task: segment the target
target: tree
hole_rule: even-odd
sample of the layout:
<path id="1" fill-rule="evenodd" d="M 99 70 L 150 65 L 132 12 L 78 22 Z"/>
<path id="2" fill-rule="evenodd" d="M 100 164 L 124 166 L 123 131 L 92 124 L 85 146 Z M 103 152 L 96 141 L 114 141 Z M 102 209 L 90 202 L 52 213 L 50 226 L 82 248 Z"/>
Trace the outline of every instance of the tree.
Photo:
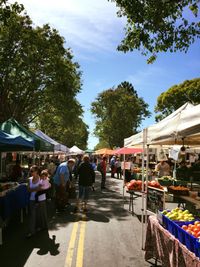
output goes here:
<path id="1" fill-rule="evenodd" d="M 75 135 L 77 143 L 81 139 L 86 147 L 88 134 L 87 129 L 87 125 L 82 122 L 83 109 L 76 99 L 76 95 L 81 91 L 81 74 L 78 63 L 73 62 L 73 55 L 71 49 L 64 47 L 64 39 L 59 34 L 57 30 L 52 28 L 47 24 L 40 27 L 33 27 L 32 22 L 28 15 L 25 13 L 23 5 L 17 3 L 9 5 L 6 0 L 0 2 L 0 28 L 1 32 L 0 39 L 0 73 L 1 77 L 0 82 L 0 123 L 11 117 L 13 117 L 21 123 L 27 125 L 31 122 L 41 126 L 42 130 L 52 137 L 57 137 L 57 141 L 66 140 L 63 133 L 70 132 L 72 127 L 74 132 L 80 132 L 84 137 Z M 50 135 L 57 129 L 59 129 L 60 135 Z M 69 138 L 69 143 L 64 143 L 69 146 L 73 138 Z M 58 124 L 50 122 L 55 119 Z M 78 121 L 80 125 L 74 123 Z"/>
<path id="2" fill-rule="evenodd" d="M 155 112 L 162 112 L 156 116 L 156 121 L 158 121 L 164 118 L 170 114 L 184 104 L 184 103 L 189 102 L 195 105 L 196 104 L 200 104 L 200 78 L 195 78 L 197 79 L 187 80 L 182 83 L 183 84 L 175 85 L 173 86 L 166 91 L 162 93 L 161 94 L 158 98 L 157 100 L 157 104 L 155 107 Z"/>
<path id="3" fill-rule="evenodd" d="M 126 52 L 136 49 L 140 50 L 143 55 L 151 55 L 147 62 L 149 63 L 153 62 L 156 58 L 157 53 L 164 51 L 164 52 L 168 51 L 172 52 L 181 51 L 187 52 L 190 45 L 194 42 L 196 37 L 200 38 L 200 23 L 198 19 L 199 0 L 148 0 L 144 1 L 140 0 L 107 0 L 115 3 L 119 9 L 117 13 L 119 17 L 125 16 L 127 18 L 127 22 L 125 36 L 118 48 L 118 50 Z"/>
<path id="4" fill-rule="evenodd" d="M 150 115 L 148 110 L 148 106 L 142 98 L 138 97 L 137 93 L 131 84 L 127 82 L 123 82 L 115 88 L 109 89 L 99 94 L 95 101 L 91 105 L 91 112 L 95 115 L 96 121 L 96 125 L 94 133 L 99 139 L 103 143 L 108 143 L 110 148 L 116 147 L 123 146 L 124 138 L 131 135 L 135 133 L 141 122 L 145 117 Z"/>

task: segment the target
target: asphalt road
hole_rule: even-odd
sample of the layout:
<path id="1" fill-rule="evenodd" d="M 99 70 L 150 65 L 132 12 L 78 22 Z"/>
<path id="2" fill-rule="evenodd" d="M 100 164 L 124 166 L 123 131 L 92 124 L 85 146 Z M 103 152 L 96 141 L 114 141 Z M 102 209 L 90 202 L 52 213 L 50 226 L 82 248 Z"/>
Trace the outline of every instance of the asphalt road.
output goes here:
<path id="1" fill-rule="evenodd" d="M 140 220 L 141 216 L 141 197 L 135 200 L 135 212 L 137 215 L 132 216 L 128 210 L 128 195 L 126 195 L 124 203 L 122 195 L 122 180 L 108 177 L 106 184 L 107 189 L 100 191 L 100 177 L 98 174 L 96 178 L 95 191 L 90 194 L 89 211 L 85 213 L 80 212 L 76 214 L 73 213 L 73 204 L 66 209 L 66 211 L 60 214 L 54 213 L 52 202 L 48 204 L 49 218 L 49 232 L 40 232 L 30 239 L 25 238 L 27 228 L 28 218 L 26 216 L 23 224 L 19 223 L 19 218 L 15 217 L 3 231 L 3 238 L 4 242 L 0 249 L 0 267 L 20 267 L 24 266 L 29 267 L 104 267 L 140 267 L 153 266 L 151 263 L 145 262 L 141 239 L 142 235 L 142 229 Z"/>

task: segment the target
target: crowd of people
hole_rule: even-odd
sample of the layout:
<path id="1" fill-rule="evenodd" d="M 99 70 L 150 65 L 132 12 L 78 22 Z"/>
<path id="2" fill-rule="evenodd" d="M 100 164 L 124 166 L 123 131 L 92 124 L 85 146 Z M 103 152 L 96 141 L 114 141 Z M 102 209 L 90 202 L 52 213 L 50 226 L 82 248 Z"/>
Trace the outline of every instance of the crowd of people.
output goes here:
<path id="1" fill-rule="evenodd" d="M 141 167 L 141 161 L 138 162 L 134 156 L 130 156 L 126 161 L 129 167 L 124 170 L 122 167 L 122 159 L 119 157 L 114 155 L 110 157 L 107 155 L 103 155 L 100 157 L 85 155 L 77 155 L 76 158 L 62 156 L 59 158 L 48 158 L 48 160 L 44 160 L 40 168 L 37 164 L 32 164 L 27 175 L 28 185 L 28 190 L 30 193 L 30 218 L 29 229 L 27 237 L 30 237 L 37 232 L 48 228 L 47 212 L 46 205 L 46 200 L 49 196 L 55 203 L 56 211 L 61 212 L 65 211 L 69 204 L 75 212 L 80 211 L 87 212 L 88 208 L 88 202 L 91 190 L 95 191 L 95 171 L 99 171 L 101 175 L 101 179 L 100 188 L 102 191 L 106 189 L 106 173 L 110 170 L 112 178 L 120 179 L 124 178 L 125 183 L 135 178 L 135 168 Z M 191 172 L 200 172 L 200 156 L 199 160 L 191 166 L 187 166 L 186 161 L 182 161 L 176 166 L 177 176 L 188 178 L 191 176 Z M 167 176 L 171 176 L 174 168 L 173 162 L 171 161 L 162 160 L 154 167 L 158 177 Z M 11 173 L 12 181 L 18 181 L 23 174 L 23 170 L 18 159 L 17 158 L 16 163 L 12 168 Z M 72 207 L 70 201 L 73 197 L 75 203 Z"/>

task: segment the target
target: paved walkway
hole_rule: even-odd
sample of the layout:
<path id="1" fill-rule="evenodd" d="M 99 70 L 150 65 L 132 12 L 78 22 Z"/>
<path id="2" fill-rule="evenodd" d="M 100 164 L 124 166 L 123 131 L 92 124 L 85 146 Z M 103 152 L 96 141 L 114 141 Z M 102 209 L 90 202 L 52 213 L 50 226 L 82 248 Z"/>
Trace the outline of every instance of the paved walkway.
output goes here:
<path id="1" fill-rule="evenodd" d="M 125 202 L 123 201 L 122 192 L 122 180 L 108 177 L 106 183 L 107 189 L 103 191 L 100 190 L 100 177 L 97 173 L 95 191 L 91 193 L 91 197 L 89 207 L 89 212 L 85 214 L 81 212 L 77 214 L 73 214 L 73 205 L 61 214 L 54 213 L 50 203 L 48 209 L 50 216 L 50 226 L 48 232 L 41 232 L 30 239 L 25 239 L 28 218 L 25 218 L 24 224 L 20 224 L 18 218 L 13 219 L 3 233 L 4 243 L 0 248 L 0 261 L 2 267 L 34 267 L 38 266 L 43 267 L 134 267 L 142 267 L 153 266 L 152 264 L 144 261 L 144 253 L 142 250 L 142 244 L 141 240 L 142 234 L 142 229 L 140 220 L 141 216 L 141 196 L 135 202 L 135 211 L 137 215 L 132 216 L 128 210 L 128 196 L 126 193 Z"/>

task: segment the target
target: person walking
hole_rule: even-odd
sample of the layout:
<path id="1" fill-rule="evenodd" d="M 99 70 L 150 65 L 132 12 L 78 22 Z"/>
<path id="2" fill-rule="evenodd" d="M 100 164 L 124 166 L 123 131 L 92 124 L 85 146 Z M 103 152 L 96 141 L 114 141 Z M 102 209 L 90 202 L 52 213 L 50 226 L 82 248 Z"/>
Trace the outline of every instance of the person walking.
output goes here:
<path id="1" fill-rule="evenodd" d="M 90 163 L 89 154 L 88 156 L 87 154 L 83 156 L 83 161 L 79 166 L 77 172 L 79 180 L 78 181 L 79 187 L 79 191 L 77 207 L 79 209 L 80 200 L 82 203 L 83 207 L 82 207 L 85 212 L 87 211 L 87 205 L 91 188 L 95 181 L 95 173 L 93 168 Z"/>
<path id="2" fill-rule="evenodd" d="M 122 177 L 121 162 L 119 157 L 117 157 L 116 160 L 115 164 L 117 176 L 117 179 L 121 179 Z"/>
<path id="3" fill-rule="evenodd" d="M 113 155 L 110 161 L 111 173 L 111 177 L 114 178 L 116 177 L 114 177 L 116 170 L 115 164 L 116 160 L 116 156 L 114 155 Z"/>
<path id="4" fill-rule="evenodd" d="M 64 210 L 66 205 L 68 202 L 68 191 L 70 184 L 70 174 L 73 167 L 75 163 L 75 159 L 71 158 L 66 162 L 66 161 L 61 163 L 57 168 L 56 172 L 53 178 L 56 194 L 55 195 L 55 200 L 56 208 L 58 211 L 62 211 Z"/>
<path id="5" fill-rule="evenodd" d="M 106 180 L 106 176 L 107 162 L 107 157 L 104 155 L 101 162 L 100 161 L 101 171 L 102 178 L 101 181 L 101 189 L 106 189 L 105 184 Z"/>
<path id="6" fill-rule="evenodd" d="M 28 190 L 30 193 L 30 205 L 29 203 L 30 210 L 29 227 L 29 231 L 26 237 L 29 238 L 34 235 L 37 231 L 45 229 L 48 229 L 47 219 L 46 200 L 46 195 L 45 193 L 39 196 L 38 197 L 38 203 L 36 203 L 35 198 L 36 192 L 40 191 L 42 186 L 41 187 L 40 175 L 40 171 L 38 166 L 34 165 L 30 168 L 30 174 L 32 175 L 28 180 Z"/>

